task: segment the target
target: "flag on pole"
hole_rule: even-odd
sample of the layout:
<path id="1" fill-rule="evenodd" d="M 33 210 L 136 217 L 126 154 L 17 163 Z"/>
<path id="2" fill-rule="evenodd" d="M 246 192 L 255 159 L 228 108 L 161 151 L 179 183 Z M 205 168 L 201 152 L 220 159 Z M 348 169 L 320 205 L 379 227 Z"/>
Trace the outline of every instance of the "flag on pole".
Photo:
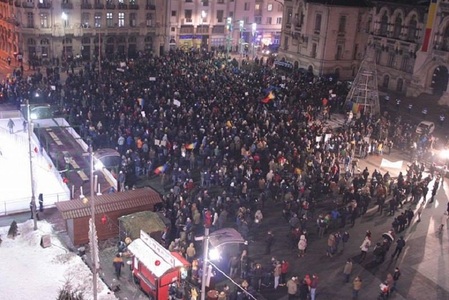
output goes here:
<path id="1" fill-rule="evenodd" d="M 429 4 L 426 26 L 424 34 L 424 38 L 421 49 L 423 52 L 427 52 L 430 45 L 432 33 L 432 31 L 436 17 L 438 9 L 438 1 L 436 0 L 431 0 Z"/>
<path id="2" fill-rule="evenodd" d="M 193 143 L 184 145 L 186 146 L 184 147 L 188 150 L 194 150 L 196 148 L 196 144 L 198 143 L 195 142 Z"/>
<path id="3" fill-rule="evenodd" d="M 265 104 L 267 104 L 276 97 L 275 96 L 275 95 L 273 91 L 270 91 L 267 96 L 264 99 L 263 98 L 261 102 Z"/>
<path id="4" fill-rule="evenodd" d="M 167 167 L 167 165 L 165 164 L 162 166 L 160 166 L 155 169 L 154 172 L 156 174 L 164 173 L 166 171 Z"/>

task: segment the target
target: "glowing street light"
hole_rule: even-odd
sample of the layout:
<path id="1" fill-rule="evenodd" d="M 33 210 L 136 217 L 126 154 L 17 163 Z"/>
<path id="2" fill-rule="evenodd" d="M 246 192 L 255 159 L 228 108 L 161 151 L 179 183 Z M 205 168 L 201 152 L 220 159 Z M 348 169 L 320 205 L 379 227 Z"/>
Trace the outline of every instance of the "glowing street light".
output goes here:
<path id="1" fill-rule="evenodd" d="M 226 53 L 227 53 L 226 58 L 226 63 L 229 59 L 229 54 L 231 45 L 230 45 L 233 28 L 232 23 L 232 17 L 228 17 L 227 20 L 227 30 L 228 30 L 227 34 L 227 38 Z"/>
<path id="2" fill-rule="evenodd" d="M 252 42 L 253 58 L 254 60 L 255 54 L 255 47 L 256 37 L 257 27 L 257 23 L 252 23 L 252 27 L 251 25 L 252 31 L 252 36 L 253 40 Z"/>
<path id="3" fill-rule="evenodd" d="M 243 56 L 244 51 L 243 46 L 243 38 L 244 24 L 244 20 L 240 20 L 239 22 L 240 36 L 240 51 L 242 58 Z"/>
<path id="4" fill-rule="evenodd" d="M 201 47 L 203 46 L 203 42 L 204 38 L 203 34 L 204 34 L 203 24 L 204 20 L 207 16 L 207 12 L 203 10 L 201 12 L 201 27 L 200 25 L 201 31 Z"/>
<path id="5" fill-rule="evenodd" d="M 220 259 L 220 253 L 218 249 L 216 248 L 214 248 L 209 251 L 209 258 L 210 260 L 214 260 L 215 261 Z"/>
<path id="6" fill-rule="evenodd" d="M 224 245 L 229 244 L 241 244 L 245 242 L 240 233 L 232 228 L 225 228 L 217 230 L 210 234 L 209 233 L 209 224 L 205 221 L 205 229 L 204 236 L 199 237 L 195 237 L 195 241 L 203 241 L 203 265 L 202 267 L 203 271 L 201 283 L 201 291 L 200 300 L 206 300 L 206 287 L 207 275 L 209 271 L 210 266 L 214 266 L 218 271 L 223 272 L 215 266 L 211 261 L 213 260 L 217 260 L 220 258 L 220 254 L 218 248 Z M 209 250 L 209 243 L 213 248 Z"/>

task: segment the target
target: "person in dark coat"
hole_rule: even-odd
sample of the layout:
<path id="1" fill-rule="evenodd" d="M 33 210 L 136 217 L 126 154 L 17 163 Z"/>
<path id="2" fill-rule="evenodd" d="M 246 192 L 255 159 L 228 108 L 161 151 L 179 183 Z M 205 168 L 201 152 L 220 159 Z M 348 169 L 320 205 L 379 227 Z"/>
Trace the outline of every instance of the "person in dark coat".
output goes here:
<path id="1" fill-rule="evenodd" d="M 39 205 L 39 211 L 42 212 L 43 212 L 43 200 L 44 202 L 43 198 L 43 194 L 41 192 L 38 197 Z"/>
<path id="2" fill-rule="evenodd" d="M 300 285 L 299 288 L 299 299 L 302 300 L 307 300 L 308 298 L 309 291 L 309 287 L 306 281 L 304 280 L 303 280 Z"/>
<path id="3" fill-rule="evenodd" d="M 268 231 L 267 236 L 265 240 L 265 254 L 270 254 L 271 252 L 271 248 L 274 242 L 274 236 L 271 231 Z"/>
<path id="4" fill-rule="evenodd" d="M 120 254 L 116 254 L 116 255 L 113 260 L 113 267 L 114 265 L 115 272 L 117 279 L 120 279 L 121 274 L 121 270 L 123 266 L 124 268 L 124 263 L 122 258 Z"/>

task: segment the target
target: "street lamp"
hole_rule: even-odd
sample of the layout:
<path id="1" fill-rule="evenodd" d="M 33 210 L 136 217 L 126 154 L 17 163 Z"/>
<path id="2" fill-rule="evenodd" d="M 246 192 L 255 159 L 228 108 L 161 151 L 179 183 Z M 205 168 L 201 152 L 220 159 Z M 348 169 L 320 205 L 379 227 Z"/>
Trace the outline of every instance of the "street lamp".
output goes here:
<path id="1" fill-rule="evenodd" d="M 31 205 L 30 203 L 34 224 L 34 230 L 37 230 L 37 220 L 35 192 L 35 184 L 33 168 L 32 149 L 31 139 L 32 129 L 33 131 L 32 124 L 31 112 L 30 107 L 29 100 L 27 100 L 27 111 L 28 133 L 28 141 L 29 161 L 30 167 L 31 189 Z"/>
<path id="2" fill-rule="evenodd" d="M 218 247 L 228 244 L 241 244 L 245 242 L 240 233 L 232 228 L 228 228 L 220 229 L 209 234 L 209 226 L 206 222 L 204 236 L 194 238 L 198 241 L 203 240 L 203 259 L 201 287 L 201 295 L 200 300 L 206 300 L 206 283 L 209 266 L 214 266 L 218 271 L 223 272 L 209 260 L 218 259 L 219 255 Z M 209 251 L 209 245 L 211 245 L 214 247 Z"/>
<path id="3" fill-rule="evenodd" d="M 257 23 L 253 23 L 252 26 L 252 46 L 253 56 L 253 60 L 255 57 L 255 47 L 256 37 L 257 27 Z"/>
<path id="4" fill-rule="evenodd" d="M 203 23 L 205 18 L 206 18 L 207 14 L 207 12 L 203 10 L 201 12 L 201 27 L 200 25 L 201 29 L 201 42 L 200 44 L 202 48 L 203 44 L 203 36 L 204 38 L 203 33 L 204 35 L 203 29 L 204 31 L 203 27 Z"/>
<path id="5" fill-rule="evenodd" d="M 243 46 L 243 38 L 244 24 L 244 20 L 240 20 L 239 22 L 240 36 L 240 52 L 242 58 L 243 56 L 244 51 Z"/>
<path id="6" fill-rule="evenodd" d="M 230 45 L 233 28 L 232 19 L 233 18 L 229 17 L 227 19 L 227 35 L 226 54 L 227 52 L 226 59 L 226 63 L 229 59 Z"/>
<path id="7" fill-rule="evenodd" d="M 66 40 L 65 35 L 65 29 L 67 25 L 68 15 L 64 12 L 62 12 L 61 17 L 61 18 L 63 21 L 63 52 L 64 58 L 66 55 L 65 51 L 66 49 L 65 44 Z"/>
<path id="8" fill-rule="evenodd" d="M 94 166 L 94 155 L 93 151 L 92 146 L 89 146 L 90 158 L 90 199 L 91 217 L 89 221 L 89 238 L 91 254 L 92 263 L 93 285 L 93 299 L 97 300 L 97 281 L 99 265 L 98 245 L 97 234 L 95 223 L 95 199 Z M 87 203 L 88 199 L 83 196 L 80 196 L 83 198 L 83 202 Z"/>

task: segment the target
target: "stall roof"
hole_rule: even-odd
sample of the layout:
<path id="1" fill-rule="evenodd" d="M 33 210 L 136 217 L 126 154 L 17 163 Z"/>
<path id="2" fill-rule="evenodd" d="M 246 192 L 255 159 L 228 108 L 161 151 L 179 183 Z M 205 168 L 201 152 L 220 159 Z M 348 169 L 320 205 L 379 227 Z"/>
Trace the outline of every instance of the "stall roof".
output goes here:
<path id="1" fill-rule="evenodd" d="M 152 189 L 148 188 L 142 188 L 123 192 L 99 195 L 100 196 L 95 196 L 95 208 L 96 214 L 101 214 L 135 207 L 151 205 L 151 204 L 155 205 L 162 202 L 159 193 Z M 56 205 L 61 214 L 64 219 L 75 219 L 90 216 L 91 212 L 90 205 L 85 205 L 81 199 L 75 199 L 73 200 L 57 202 Z"/>
<path id="2" fill-rule="evenodd" d="M 123 228 L 126 232 L 128 238 L 129 237 L 133 240 L 140 237 L 140 230 L 150 233 L 164 231 L 166 226 L 160 215 L 158 213 L 149 211 L 143 211 L 120 217 L 119 220 L 123 226 Z"/>
<path id="3" fill-rule="evenodd" d="M 239 232 L 233 228 L 225 228 L 214 231 L 209 236 L 209 238 L 210 243 L 213 247 L 217 247 L 226 244 L 241 244 L 245 242 L 245 241 Z"/>
<path id="4" fill-rule="evenodd" d="M 150 271 L 157 277 L 159 278 L 163 275 L 168 271 L 174 268 L 179 267 L 183 267 L 185 264 L 175 256 L 171 254 L 168 250 L 164 248 L 148 235 L 141 231 L 141 238 L 135 240 L 128 245 L 128 250 Z M 156 261 L 159 261 L 160 265 L 157 265 Z"/>

